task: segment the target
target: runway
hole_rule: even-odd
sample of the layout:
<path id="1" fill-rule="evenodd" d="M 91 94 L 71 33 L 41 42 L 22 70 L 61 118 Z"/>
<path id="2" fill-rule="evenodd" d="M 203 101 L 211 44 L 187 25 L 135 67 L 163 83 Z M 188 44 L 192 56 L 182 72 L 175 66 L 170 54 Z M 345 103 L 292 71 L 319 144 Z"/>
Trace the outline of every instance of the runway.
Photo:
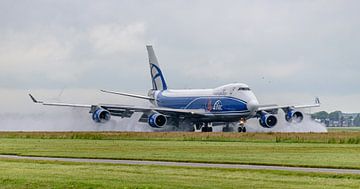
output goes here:
<path id="1" fill-rule="evenodd" d="M 0 155 L 0 158 L 5 159 L 11 159 L 34 160 L 57 161 L 68 162 L 91 163 L 108 163 L 113 164 L 136 165 L 147 165 L 170 166 L 192 167 L 203 168 L 201 167 L 210 168 L 225 168 L 240 169 L 263 170 L 271 170 L 290 171 L 311 172 L 326 173 L 349 174 L 360 174 L 360 169 L 344 169 L 322 168 L 312 168 L 300 167 L 278 166 L 256 165 L 234 164 L 201 163 L 179 162 L 157 161 L 150 161 L 128 160 L 99 159 L 75 158 L 67 158 L 45 157 L 19 156 L 15 155 Z"/>

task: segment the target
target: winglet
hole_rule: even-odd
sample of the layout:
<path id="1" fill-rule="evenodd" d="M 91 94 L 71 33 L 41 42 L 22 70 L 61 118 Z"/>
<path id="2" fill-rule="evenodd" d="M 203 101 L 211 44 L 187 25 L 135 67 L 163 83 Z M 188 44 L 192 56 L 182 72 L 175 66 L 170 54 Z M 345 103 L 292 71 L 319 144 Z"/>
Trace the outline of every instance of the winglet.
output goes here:
<path id="1" fill-rule="evenodd" d="M 315 104 L 321 104 L 319 97 L 316 97 L 315 100 Z"/>
<path id="2" fill-rule="evenodd" d="M 43 102 L 36 100 L 30 93 L 29 95 L 30 97 L 34 103 L 43 103 Z"/>

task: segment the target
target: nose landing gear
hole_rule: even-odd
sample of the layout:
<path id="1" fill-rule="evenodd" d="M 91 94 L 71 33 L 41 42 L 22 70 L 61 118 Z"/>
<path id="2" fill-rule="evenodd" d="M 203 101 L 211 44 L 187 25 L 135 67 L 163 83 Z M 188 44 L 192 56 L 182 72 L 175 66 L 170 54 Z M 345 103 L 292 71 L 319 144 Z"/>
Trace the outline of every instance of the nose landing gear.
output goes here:
<path id="1" fill-rule="evenodd" d="M 247 131 L 245 126 L 239 126 L 238 128 L 238 132 L 244 132 L 245 133 Z"/>
<path id="2" fill-rule="evenodd" d="M 239 123 L 238 132 L 244 132 L 245 133 L 247 131 L 245 126 L 246 120 L 242 118 Z"/>

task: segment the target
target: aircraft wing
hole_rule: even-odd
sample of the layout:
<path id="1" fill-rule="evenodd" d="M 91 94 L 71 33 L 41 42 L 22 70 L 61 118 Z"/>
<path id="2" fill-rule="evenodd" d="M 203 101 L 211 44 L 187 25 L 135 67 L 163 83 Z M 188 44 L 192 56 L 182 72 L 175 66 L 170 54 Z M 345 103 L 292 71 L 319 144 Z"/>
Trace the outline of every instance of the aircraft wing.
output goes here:
<path id="1" fill-rule="evenodd" d="M 258 107 L 258 111 L 270 111 L 270 112 L 279 110 L 280 109 L 286 109 L 290 108 L 295 109 L 309 108 L 316 107 L 320 107 L 320 101 L 318 97 L 315 98 L 315 102 L 314 104 L 302 105 L 280 105 L 282 106 L 276 105 L 261 105 Z"/>
<path id="2" fill-rule="evenodd" d="M 29 95 L 30 97 L 34 103 L 36 103 L 48 106 L 55 106 L 70 107 L 85 108 L 91 108 L 91 105 L 77 104 L 61 103 L 46 103 L 48 102 L 39 101 L 36 99 L 30 94 Z"/>
<path id="3" fill-rule="evenodd" d="M 63 107 L 84 108 L 88 108 L 91 112 L 95 111 L 93 109 L 100 107 L 109 111 L 111 115 L 116 116 L 125 117 L 129 117 L 135 112 L 141 112 L 146 113 L 157 112 L 166 115 L 186 116 L 196 117 L 200 117 L 205 116 L 205 110 L 201 110 L 181 109 L 163 108 L 159 107 L 152 107 L 132 106 L 126 105 L 108 104 L 90 105 L 82 104 L 60 103 L 52 103 L 47 102 L 39 101 L 36 99 L 30 94 L 29 95 L 30 97 L 34 103 L 36 103 L 48 106 L 59 106 Z"/>

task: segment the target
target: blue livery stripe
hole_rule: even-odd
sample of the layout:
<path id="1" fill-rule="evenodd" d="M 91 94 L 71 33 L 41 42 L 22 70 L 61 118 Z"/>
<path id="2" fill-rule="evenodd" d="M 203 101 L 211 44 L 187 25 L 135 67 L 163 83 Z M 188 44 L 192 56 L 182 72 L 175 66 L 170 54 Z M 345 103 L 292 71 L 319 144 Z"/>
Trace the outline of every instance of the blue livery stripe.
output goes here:
<path id="1" fill-rule="evenodd" d="M 247 109 L 247 103 L 243 100 L 228 96 L 206 96 L 184 97 L 170 97 L 164 96 L 161 91 L 157 96 L 157 102 L 158 106 L 163 107 L 178 109 L 202 109 L 212 113 L 226 114 L 227 113 L 247 113 L 251 112 Z"/>

